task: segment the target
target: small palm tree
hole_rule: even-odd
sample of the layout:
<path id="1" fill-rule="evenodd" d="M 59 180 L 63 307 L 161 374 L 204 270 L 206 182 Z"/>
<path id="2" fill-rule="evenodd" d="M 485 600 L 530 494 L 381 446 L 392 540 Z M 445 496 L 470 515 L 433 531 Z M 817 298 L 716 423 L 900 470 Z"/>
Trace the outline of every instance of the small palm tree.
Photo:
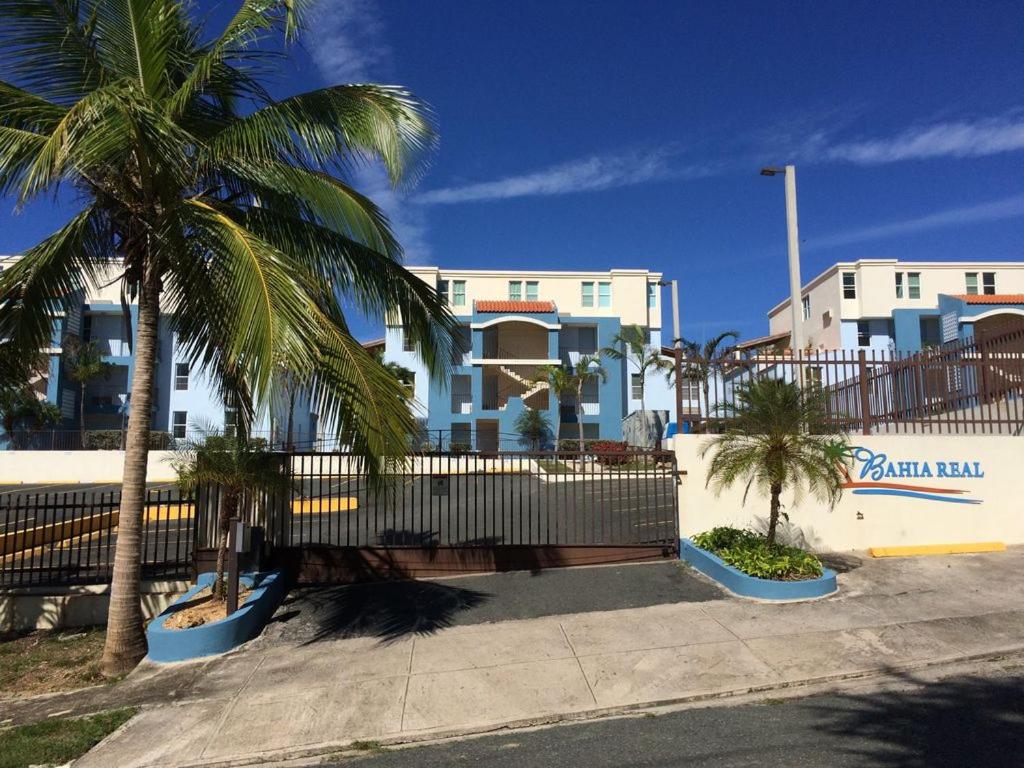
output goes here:
<path id="1" fill-rule="evenodd" d="M 795 384 L 778 379 L 768 378 L 752 381 L 737 388 L 735 402 L 728 410 L 730 421 L 726 431 L 712 439 L 702 450 L 702 456 L 713 453 L 707 473 L 707 484 L 719 492 L 737 482 L 745 483 L 744 502 L 752 487 L 770 496 L 767 542 L 773 545 L 781 509 L 781 496 L 784 491 L 792 491 L 798 499 L 806 489 L 833 508 L 840 497 L 849 459 L 849 448 L 845 435 L 833 432 L 827 422 L 824 396 L 818 388 L 801 389 Z"/>
<path id="2" fill-rule="evenodd" d="M 86 342 L 77 337 L 70 337 L 65 341 L 64 348 L 66 356 L 67 374 L 69 378 L 79 384 L 79 425 L 81 448 L 86 449 L 85 397 L 86 387 L 89 382 L 99 378 L 109 379 L 112 365 L 104 361 L 102 353 L 93 341 Z"/>
<path id="3" fill-rule="evenodd" d="M 531 450 L 538 451 L 551 432 L 550 422 L 544 412 L 531 408 L 527 408 L 517 417 L 514 427 L 524 442 L 530 445 Z"/>
<path id="4" fill-rule="evenodd" d="M 565 399 L 573 395 L 576 390 L 576 381 L 571 370 L 560 365 L 548 364 L 539 367 L 534 380 L 538 382 L 548 382 L 550 394 L 555 397 L 556 403 L 560 412 Z M 556 431 L 556 444 L 561 442 L 561 418 L 559 415 Z"/>
<path id="5" fill-rule="evenodd" d="M 710 382 L 713 374 L 721 368 L 721 358 L 728 352 L 730 347 L 721 348 L 724 342 L 730 339 L 735 340 L 740 337 L 737 331 L 725 331 L 701 344 L 684 338 L 680 340 L 683 348 L 683 368 L 682 375 L 684 380 L 696 382 L 700 384 L 705 406 L 704 416 L 709 419 L 714 409 L 710 401 Z M 675 374 L 674 366 L 670 366 L 666 374 L 666 379 L 673 384 Z"/>
<path id="6" fill-rule="evenodd" d="M 217 525 L 217 555 L 213 598 L 225 601 L 224 568 L 231 520 L 239 514 L 241 502 L 255 493 L 287 492 L 290 488 L 290 481 L 282 470 L 280 457 L 267 449 L 265 441 L 249 439 L 240 425 L 231 435 L 224 435 L 213 429 L 197 428 L 195 437 L 190 438 L 177 451 L 172 464 L 178 475 L 178 483 L 183 492 L 190 494 L 201 486 L 209 486 L 221 495 Z"/>
<path id="7" fill-rule="evenodd" d="M 673 364 L 662 356 L 660 350 L 648 344 L 646 331 L 640 325 L 626 325 L 612 338 L 612 344 L 602 349 L 600 354 L 615 360 L 628 360 L 634 364 L 640 377 L 640 395 L 641 411 L 645 410 L 645 382 L 648 371 L 668 372 L 673 368 Z"/>

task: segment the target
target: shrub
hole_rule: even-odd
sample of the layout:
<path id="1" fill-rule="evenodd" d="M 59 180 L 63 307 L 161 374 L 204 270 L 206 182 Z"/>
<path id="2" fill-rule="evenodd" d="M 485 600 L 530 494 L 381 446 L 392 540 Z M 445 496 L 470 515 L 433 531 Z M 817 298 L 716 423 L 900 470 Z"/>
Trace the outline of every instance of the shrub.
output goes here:
<path id="1" fill-rule="evenodd" d="M 628 447 L 627 443 L 607 440 L 598 440 L 593 442 L 588 450 L 596 454 L 599 463 L 605 465 L 614 465 L 623 464 L 629 461 Z"/>
<path id="2" fill-rule="evenodd" d="M 93 430 L 86 433 L 86 448 L 94 450 L 122 450 L 122 432 L 118 430 Z M 173 439 L 168 431 L 150 431 L 149 442 L 149 449 L 154 450 L 168 450 L 173 448 Z"/>
<path id="3" fill-rule="evenodd" d="M 726 563 L 751 576 L 774 580 L 802 580 L 822 577 L 824 567 L 816 556 L 801 549 L 776 543 L 769 544 L 764 536 L 751 531 L 727 527 L 718 527 L 692 537 L 693 543 L 698 547 L 712 552 Z"/>
<path id="4" fill-rule="evenodd" d="M 458 442 L 451 442 L 449 445 L 449 452 L 455 454 L 469 453 L 471 449 L 470 443 Z"/>

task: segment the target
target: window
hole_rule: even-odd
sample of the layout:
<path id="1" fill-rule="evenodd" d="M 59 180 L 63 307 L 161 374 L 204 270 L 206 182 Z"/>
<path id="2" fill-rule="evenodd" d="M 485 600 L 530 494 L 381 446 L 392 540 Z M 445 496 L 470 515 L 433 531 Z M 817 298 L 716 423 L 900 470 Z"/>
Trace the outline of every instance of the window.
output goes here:
<path id="1" fill-rule="evenodd" d="M 82 342 L 88 342 L 91 340 L 92 326 L 92 316 L 87 314 L 82 319 Z"/>
<path id="2" fill-rule="evenodd" d="M 175 439 L 183 439 L 186 437 L 187 425 L 187 411 L 175 411 L 172 415 L 172 434 Z"/>
<path id="3" fill-rule="evenodd" d="M 642 375 L 638 373 L 631 374 L 631 399 L 636 400 L 640 400 L 643 395 L 643 379 Z"/>
<path id="4" fill-rule="evenodd" d="M 581 285 L 582 290 L 581 301 L 582 306 L 587 308 L 594 307 L 594 283 L 585 281 Z"/>
<path id="5" fill-rule="evenodd" d="M 655 283 L 648 283 L 647 289 L 648 307 L 652 309 L 657 307 L 657 291 L 658 285 Z"/>
<path id="6" fill-rule="evenodd" d="M 225 407 L 224 412 L 224 435 L 228 437 L 233 437 L 236 431 L 238 418 L 237 415 L 237 409 L 233 407 Z"/>
<path id="7" fill-rule="evenodd" d="M 845 299 L 856 299 L 856 275 L 852 272 L 844 272 L 842 275 L 843 297 Z"/>
<path id="8" fill-rule="evenodd" d="M 408 352 L 414 352 L 416 348 L 413 340 L 410 334 L 407 330 L 403 330 L 403 351 Z"/>
<path id="9" fill-rule="evenodd" d="M 527 301 L 537 301 L 539 297 L 539 283 L 536 281 L 526 281 L 526 290 L 525 295 Z"/>
<path id="10" fill-rule="evenodd" d="M 175 374 L 174 389 L 178 391 L 187 391 L 189 382 L 189 370 L 190 368 L 188 363 L 177 363 L 175 367 Z"/>
<path id="11" fill-rule="evenodd" d="M 995 277 L 995 272 L 984 272 L 982 275 L 982 282 L 983 294 L 988 295 L 992 295 L 996 294 Z"/>
<path id="12" fill-rule="evenodd" d="M 971 295 L 976 295 L 979 293 L 978 274 L 977 272 L 969 272 L 965 274 L 965 280 L 966 294 Z"/>
<path id="13" fill-rule="evenodd" d="M 463 280 L 458 280 L 453 282 L 453 306 L 466 306 L 466 282 Z"/>
<path id="14" fill-rule="evenodd" d="M 908 299 L 920 299 L 921 294 L 920 289 L 920 273 L 915 272 L 907 273 Z"/>
<path id="15" fill-rule="evenodd" d="M 701 384 L 697 381 L 684 379 L 683 384 L 683 400 L 691 402 L 699 402 L 700 398 Z"/>
<path id="16" fill-rule="evenodd" d="M 449 280 L 439 280 L 438 283 L 437 289 L 440 300 L 445 304 L 449 303 Z"/>
<path id="17" fill-rule="evenodd" d="M 512 301 L 518 301 L 522 299 L 522 281 L 510 281 L 508 285 L 508 298 Z"/>
<path id="18" fill-rule="evenodd" d="M 857 342 L 859 347 L 869 347 L 871 343 L 871 338 L 870 325 L 868 321 L 857 321 Z"/>
<path id="19" fill-rule="evenodd" d="M 809 296 L 804 296 L 801 301 L 802 311 L 802 316 L 803 320 L 808 320 L 810 316 L 811 312 L 810 305 L 810 300 Z"/>
<path id="20" fill-rule="evenodd" d="M 897 299 L 902 299 L 904 296 L 904 274 L 901 272 L 895 272 L 895 293 Z"/>
<path id="21" fill-rule="evenodd" d="M 808 366 L 806 370 L 807 374 L 805 383 L 809 386 L 814 387 L 820 387 L 822 382 L 822 366 Z"/>
<path id="22" fill-rule="evenodd" d="M 610 282 L 600 282 L 598 285 L 599 290 L 598 297 L 598 306 L 600 307 L 607 308 L 612 306 L 612 291 Z"/>

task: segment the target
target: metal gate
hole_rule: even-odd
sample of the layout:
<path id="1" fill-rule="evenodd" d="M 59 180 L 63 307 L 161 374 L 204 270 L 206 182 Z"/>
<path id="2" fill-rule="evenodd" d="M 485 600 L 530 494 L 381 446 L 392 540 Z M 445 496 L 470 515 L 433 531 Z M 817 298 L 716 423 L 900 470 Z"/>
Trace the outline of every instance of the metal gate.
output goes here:
<path id="1" fill-rule="evenodd" d="M 294 570 L 301 581 L 339 581 L 639 560 L 672 556 L 678 549 L 677 471 L 673 452 L 632 450 L 604 452 L 569 452 L 423 453 L 390 463 L 381 482 L 370 484 L 362 459 L 349 454 L 301 453 L 291 456 L 292 494 L 267 519 L 267 532 L 278 562 Z"/>

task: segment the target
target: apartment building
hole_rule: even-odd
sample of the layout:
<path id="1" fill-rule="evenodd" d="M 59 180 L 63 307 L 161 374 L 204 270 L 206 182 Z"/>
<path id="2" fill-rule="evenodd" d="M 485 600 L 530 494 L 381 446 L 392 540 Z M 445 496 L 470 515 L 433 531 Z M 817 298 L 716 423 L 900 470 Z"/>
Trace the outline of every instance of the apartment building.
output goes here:
<path id="1" fill-rule="evenodd" d="M 867 349 L 882 351 L 915 352 L 925 347 L 978 335 L 1024 321 L 1024 262 L 904 262 L 894 259 L 867 259 L 834 264 L 803 286 L 800 315 L 807 347 L 814 350 Z M 768 311 L 770 331 L 765 343 L 787 338 L 792 329 L 790 302 L 787 298 Z"/>
<path id="2" fill-rule="evenodd" d="M 57 429 L 67 430 L 70 440 L 78 447 L 73 432 L 79 428 L 81 386 L 69 377 L 64 347 L 68 338 L 73 336 L 95 344 L 108 366 L 108 374 L 87 382 L 84 394 L 84 425 L 87 430 L 122 430 L 127 424 L 134 367 L 134 358 L 130 339 L 137 323 L 137 305 L 129 305 L 130 327 L 126 324 L 117 281 L 88 284 L 74 295 L 65 297 L 54 305 L 51 345 L 43 351 L 49 359 L 48 372 L 33 384 L 39 397 L 57 405 L 61 412 L 61 422 Z M 199 429 L 230 430 L 235 423 L 236 410 L 223 401 L 213 378 L 196 366 L 191 365 L 174 332 L 170 315 L 161 316 L 158 328 L 157 365 L 151 428 L 171 434 L 175 438 L 184 438 Z M 318 425 L 305 396 L 298 396 L 292 417 L 294 443 L 302 445 L 316 440 Z M 286 417 L 280 404 L 260 416 L 258 422 L 251 427 L 253 435 L 284 441 Z M 18 256 L 0 257 L 0 271 L 17 260 Z M 7 443 L 0 438 L 0 448 Z"/>
<path id="3" fill-rule="evenodd" d="M 525 408 L 544 411 L 554 431 L 561 425 L 563 437 L 575 437 L 579 432 L 575 401 L 556 402 L 546 383 L 537 381 L 538 369 L 545 365 L 573 366 L 583 355 L 592 355 L 608 345 L 623 326 L 635 324 L 647 329 L 653 348 L 661 346 L 660 274 L 639 269 L 615 269 L 597 272 L 475 270 L 450 270 L 437 267 L 410 267 L 412 272 L 440 292 L 461 324 L 451 378 L 445 381 L 432 380 L 419 358 L 419 353 L 397 324 L 386 327 L 383 361 L 397 363 L 414 372 L 415 410 L 430 433 L 449 436 L 450 441 L 485 448 L 508 447 L 515 434 L 515 422 Z M 607 377 L 590 381 L 583 391 L 579 407 L 585 438 L 621 439 L 621 418 L 640 407 L 638 373 L 630 362 L 602 358 Z M 663 374 L 651 373 L 646 408 L 667 407 L 668 396 Z"/>

